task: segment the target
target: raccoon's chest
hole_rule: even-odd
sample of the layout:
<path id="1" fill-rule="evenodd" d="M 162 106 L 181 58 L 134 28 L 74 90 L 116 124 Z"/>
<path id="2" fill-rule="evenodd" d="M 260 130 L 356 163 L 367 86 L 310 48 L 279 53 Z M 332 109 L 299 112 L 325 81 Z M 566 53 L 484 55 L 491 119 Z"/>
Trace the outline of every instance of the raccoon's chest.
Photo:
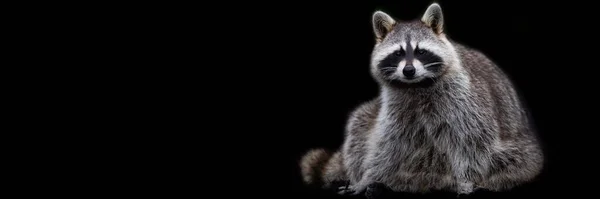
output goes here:
<path id="1" fill-rule="evenodd" d="M 486 141 L 480 139 L 482 134 L 486 134 L 490 130 L 486 128 L 486 122 L 477 111 L 465 104 L 437 104 L 424 102 L 410 108 L 404 108 L 393 113 L 386 115 L 384 120 L 380 120 L 381 134 L 380 144 L 388 150 L 398 150 L 394 158 L 406 161 L 409 161 L 421 158 L 416 156 L 432 156 L 429 154 L 442 154 L 455 156 L 457 155 L 468 154 L 474 150 L 486 148 Z"/>
<path id="2" fill-rule="evenodd" d="M 376 143 L 378 150 L 374 150 L 375 157 L 380 160 L 385 160 L 387 168 L 396 172 L 400 175 L 405 175 L 409 176 L 416 175 L 420 173 L 426 173 L 442 175 L 450 174 L 452 166 L 450 157 L 451 155 L 448 150 L 437 143 L 432 131 L 432 126 L 439 126 L 430 124 L 424 125 L 426 123 L 418 122 L 416 118 L 421 117 L 416 114 L 405 115 L 405 120 L 392 122 L 391 121 L 381 123 L 381 131 L 377 132 L 380 136 Z"/>

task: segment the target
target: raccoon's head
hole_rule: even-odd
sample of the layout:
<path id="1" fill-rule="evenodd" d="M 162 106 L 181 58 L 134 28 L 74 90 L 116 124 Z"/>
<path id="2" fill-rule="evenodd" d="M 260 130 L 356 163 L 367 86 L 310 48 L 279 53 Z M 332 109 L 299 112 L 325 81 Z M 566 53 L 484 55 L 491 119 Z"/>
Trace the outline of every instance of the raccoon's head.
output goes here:
<path id="1" fill-rule="evenodd" d="M 443 30 L 444 26 L 444 21 L 441 8 L 437 3 L 433 3 L 427 9 L 420 20 L 407 21 L 403 22 L 396 20 L 387 14 L 381 11 L 377 11 L 373 14 L 372 19 L 373 30 L 375 34 L 376 42 L 371 59 L 371 73 L 378 82 L 395 86 L 429 86 L 434 84 L 438 78 L 440 78 L 454 68 L 458 67 L 459 63 L 457 54 L 452 45 L 446 38 Z"/>

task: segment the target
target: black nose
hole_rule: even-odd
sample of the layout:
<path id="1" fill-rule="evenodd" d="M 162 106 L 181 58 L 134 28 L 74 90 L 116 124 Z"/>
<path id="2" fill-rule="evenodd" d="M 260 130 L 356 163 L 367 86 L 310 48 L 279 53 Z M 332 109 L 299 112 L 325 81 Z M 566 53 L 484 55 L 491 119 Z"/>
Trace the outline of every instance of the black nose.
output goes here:
<path id="1" fill-rule="evenodd" d="M 404 67 L 403 71 L 402 71 L 405 76 L 410 78 L 414 76 L 416 71 L 414 67 L 415 66 L 409 65 L 408 65 Z"/>

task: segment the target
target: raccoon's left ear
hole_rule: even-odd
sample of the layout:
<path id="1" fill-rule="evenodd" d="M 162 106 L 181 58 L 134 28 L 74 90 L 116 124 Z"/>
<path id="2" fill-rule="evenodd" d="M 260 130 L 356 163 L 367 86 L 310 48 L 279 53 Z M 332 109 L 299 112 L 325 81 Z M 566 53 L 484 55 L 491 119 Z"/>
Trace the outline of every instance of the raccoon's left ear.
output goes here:
<path id="1" fill-rule="evenodd" d="M 421 21 L 431 28 L 437 34 L 441 34 L 443 31 L 444 22 L 442 10 L 439 4 L 437 3 L 432 3 L 427 9 L 421 19 Z"/>

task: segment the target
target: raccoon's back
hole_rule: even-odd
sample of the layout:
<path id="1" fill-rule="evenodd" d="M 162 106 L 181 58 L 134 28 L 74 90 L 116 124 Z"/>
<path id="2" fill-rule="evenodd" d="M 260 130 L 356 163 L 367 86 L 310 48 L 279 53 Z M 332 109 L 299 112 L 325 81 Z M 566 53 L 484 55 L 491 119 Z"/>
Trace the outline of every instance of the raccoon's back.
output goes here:
<path id="1" fill-rule="evenodd" d="M 501 129 L 501 137 L 506 138 L 519 139 L 518 137 L 526 136 L 529 137 L 533 130 L 524 102 L 521 98 L 515 85 L 505 71 L 486 55 L 478 50 L 459 44 L 453 43 L 461 59 L 462 64 L 469 76 L 470 80 L 470 87 L 473 92 L 474 99 L 477 100 L 480 106 L 492 107 L 493 110 Z"/>
<path id="2" fill-rule="evenodd" d="M 476 49 L 457 43 L 453 43 L 453 44 L 459 55 L 461 60 L 462 65 L 467 71 L 472 81 L 477 81 L 473 83 L 486 83 L 486 85 L 496 85 L 494 84 L 510 85 L 512 88 L 512 84 L 507 75 L 503 70 L 486 55 L 480 51 Z"/>

